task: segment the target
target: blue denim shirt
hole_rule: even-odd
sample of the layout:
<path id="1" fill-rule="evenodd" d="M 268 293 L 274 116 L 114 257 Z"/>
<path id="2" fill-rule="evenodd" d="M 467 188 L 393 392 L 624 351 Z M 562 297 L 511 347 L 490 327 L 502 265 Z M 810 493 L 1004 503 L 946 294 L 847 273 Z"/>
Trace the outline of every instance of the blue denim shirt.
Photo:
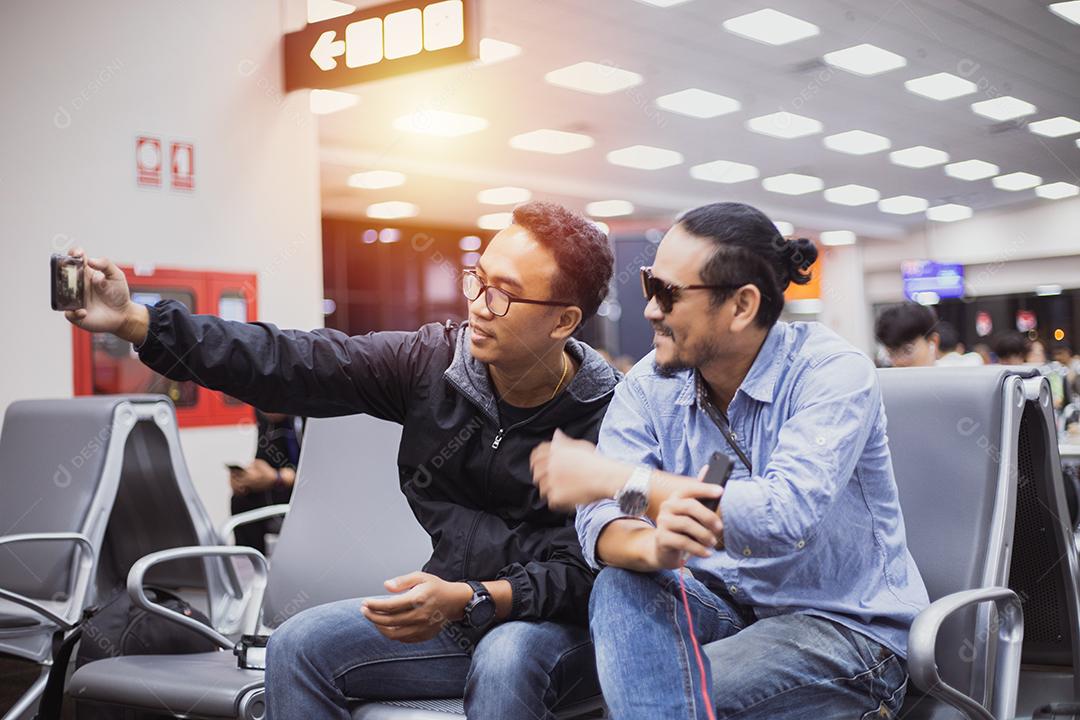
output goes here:
<path id="1" fill-rule="evenodd" d="M 870 636 L 906 659 L 908 630 L 916 614 L 929 604 L 924 584 L 907 547 L 904 525 L 887 442 L 885 414 L 875 368 L 869 359 L 820 323 L 776 323 L 726 411 L 740 447 L 749 457 L 755 473 L 751 476 L 697 400 L 694 371 L 657 372 L 652 353 L 637 364 L 617 387 L 600 431 L 598 450 L 609 457 L 694 477 L 715 451 L 724 451 L 733 459 L 733 470 L 721 500 L 725 548 L 706 558 L 691 557 L 687 564 L 696 575 L 710 574 L 723 582 L 735 600 L 753 607 L 758 619 L 791 612 L 823 616 Z M 596 541 L 607 523 L 624 516 L 611 499 L 579 508 L 576 525 L 586 560 L 597 568 Z"/>

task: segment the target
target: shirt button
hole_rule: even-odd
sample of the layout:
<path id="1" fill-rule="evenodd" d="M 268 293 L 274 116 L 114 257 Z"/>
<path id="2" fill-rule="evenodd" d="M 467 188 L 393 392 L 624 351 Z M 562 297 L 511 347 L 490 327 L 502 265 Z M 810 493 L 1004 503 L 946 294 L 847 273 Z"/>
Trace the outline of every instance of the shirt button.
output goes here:
<path id="1" fill-rule="evenodd" d="M 817 436 L 815 441 L 818 446 L 822 446 L 824 445 L 826 441 L 824 437 L 819 435 L 820 436 Z"/>
<path id="2" fill-rule="evenodd" d="M 728 589 L 731 594 L 734 595 L 738 593 L 738 588 L 734 585 L 730 585 Z"/>
<path id="3" fill-rule="evenodd" d="M 732 431 L 731 436 L 732 440 L 738 440 L 738 436 L 737 433 L 733 432 Z"/>
<path id="4" fill-rule="evenodd" d="M 751 550 L 749 547 L 745 547 L 742 552 L 744 556 L 748 557 L 751 556 Z"/>
<path id="5" fill-rule="evenodd" d="M 800 539 L 796 544 L 796 549 L 800 549 L 804 548 L 805 544 L 805 540 Z"/>

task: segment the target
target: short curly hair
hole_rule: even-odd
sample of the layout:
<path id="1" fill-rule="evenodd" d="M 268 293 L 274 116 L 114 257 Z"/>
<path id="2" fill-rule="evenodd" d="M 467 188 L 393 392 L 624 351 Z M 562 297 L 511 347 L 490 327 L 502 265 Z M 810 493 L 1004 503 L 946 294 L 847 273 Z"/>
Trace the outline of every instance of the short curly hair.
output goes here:
<path id="1" fill-rule="evenodd" d="M 557 300 L 567 299 L 582 310 L 582 324 L 593 316 L 606 296 L 613 272 L 614 256 L 607 237 L 594 223 L 558 204 L 540 201 L 534 201 L 518 206 L 513 212 L 514 223 L 528 230 L 537 241 L 552 252 L 559 270 L 552 289 Z"/>

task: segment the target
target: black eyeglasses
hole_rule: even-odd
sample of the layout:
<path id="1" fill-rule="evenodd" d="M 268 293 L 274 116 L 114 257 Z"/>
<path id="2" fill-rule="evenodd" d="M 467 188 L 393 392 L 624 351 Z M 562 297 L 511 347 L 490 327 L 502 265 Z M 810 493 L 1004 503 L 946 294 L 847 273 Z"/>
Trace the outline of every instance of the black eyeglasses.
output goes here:
<path id="1" fill-rule="evenodd" d="M 680 293 L 685 290 L 704 289 L 735 289 L 743 285 L 739 284 L 707 285 L 703 284 L 687 285 L 676 285 L 668 283 L 653 276 L 651 267 L 640 267 L 642 288 L 644 296 L 647 301 L 655 298 L 660 309 L 665 314 L 671 312 L 674 304 L 679 298 Z"/>
<path id="2" fill-rule="evenodd" d="M 560 307 L 572 305 L 570 303 L 554 301 L 526 299 L 511 294 L 499 288 L 486 284 L 474 270 L 465 270 L 462 279 L 462 291 L 467 300 L 471 302 L 476 300 L 481 294 L 485 294 L 485 303 L 490 312 L 495 316 L 502 317 L 507 314 L 512 303 L 520 303 Z"/>

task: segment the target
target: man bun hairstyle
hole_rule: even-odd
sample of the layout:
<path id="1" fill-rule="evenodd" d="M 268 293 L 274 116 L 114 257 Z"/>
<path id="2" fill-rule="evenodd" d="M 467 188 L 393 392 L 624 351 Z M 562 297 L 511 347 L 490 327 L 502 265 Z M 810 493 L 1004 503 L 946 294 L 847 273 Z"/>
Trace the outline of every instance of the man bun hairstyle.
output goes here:
<path id="1" fill-rule="evenodd" d="M 742 203 L 726 202 L 706 205 L 689 211 L 679 219 L 679 224 L 692 235 L 711 240 L 717 247 L 701 270 L 702 283 L 712 285 L 755 285 L 763 297 L 754 322 L 767 330 L 777 321 L 784 307 L 784 292 L 791 283 L 803 285 L 811 280 L 810 268 L 818 258 L 817 246 L 807 238 L 785 239 L 770 219 L 758 209 Z M 721 304 L 734 294 L 734 289 L 721 289 L 710 290 L 714 306 Z"/>

